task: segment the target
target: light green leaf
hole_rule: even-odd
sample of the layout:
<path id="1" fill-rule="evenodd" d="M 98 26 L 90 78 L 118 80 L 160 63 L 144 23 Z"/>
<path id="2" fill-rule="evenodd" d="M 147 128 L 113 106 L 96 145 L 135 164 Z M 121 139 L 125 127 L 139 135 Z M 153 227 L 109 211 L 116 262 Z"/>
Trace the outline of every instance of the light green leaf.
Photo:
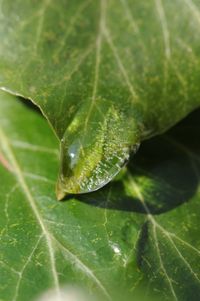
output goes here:
<path id="1" fill-rule="evenodd" d="M 1 212 L 0 227 L 0 299 L 4 301 L 22 301 L 33 300 L 47 289 L 54 289 L 58 296 L 62 288 L 74 284 L 93 294 L 100 294 L 103 300 L 117 300 L 115 293 L 125 291 L 123 299 L 131 295 L 131 300 L 138 300 L 135 296 L 142 291 L 142 295 L 139 300 L 148 300 L 152 294 L 162 300 L 192 301 L 200 299 L 200 269 L 199 262 L 200 250 L 199 227 L 199 138 L 197 125 L 189 128 L 184 124 L 168 134 L 145 143 L 134 158 L 134 169 L 131 161 L 121 175 L 112 183 L 95 193 L 87 194 L 75 199 L 69 199 L 64 202 L 56 202 L 53 192 L 58 156 L 55 139 L 42 117 L 7 94 L 0 94 L 0 101 L 0 208 Z"/>
<path id="2" fill-rule="evenodd" d="M 200 104 L 200 75 L 199 44 L 200 5 L 197 0 L 166 0 L 134 1 L 130 0 L 72 1 L 58 1 L 44 0 L 40 1 L 2 0 L 0 4 L 0 87 L 14 94 L 18 94 L 30 99 L 39 106 L 51 124 L 61 144 L 61 164 L 57 192 L 58 198 L 62 198 L 67 193 L 80 193 L 96 190 L 111 180 L 120 170 L 132 150 L 136 150 L 139 143 L 143 140 L 166 130 Z"/>

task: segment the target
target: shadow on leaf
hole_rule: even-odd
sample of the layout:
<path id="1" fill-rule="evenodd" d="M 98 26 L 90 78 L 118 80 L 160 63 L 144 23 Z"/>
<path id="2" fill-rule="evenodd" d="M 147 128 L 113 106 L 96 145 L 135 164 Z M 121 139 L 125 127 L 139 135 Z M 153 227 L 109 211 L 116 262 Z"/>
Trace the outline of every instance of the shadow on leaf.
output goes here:
<path id="1" fill-rule="evenodd" d="M 140 213 L 147 213 L 142 203 L 143 200 L 152 214 L 159 214 L 170 210 L 190 200 L 196 191 L 198 184 L 198 174 L 200 158 L 198 156 L 200 153 L 200 121 L 200 110 L 194 112 L 187 118 L 165 134 L 156 137 L 142 143 L 141 147 L 137 154 L 131 158 L 128 164 L 116 178 L 116 179 L 97 192 L 81 195 L 77 199 L 94 206 L 110 209 L 139 212 Z"/>
<path id="2" fill-rule="evenodd" d="M 79 195 L 76 199 L 97 207 L 127 211 L 132 211 L 142 213 L 147 213 L 142 202 L 144 202 L 151 214 L 158 214 L 166 212 L 190 200 L 196 191 L 198 184 L 198 174 L 200 167 L 200 110 L 196 110 L 166 133 L 143 142 L 139 150 L 136 155 L 132 156 L 127 165 L 115 179 L 104 187 L 95 192 Z M 30 101 L 19 98 L 25 105 L 41 114 L 40 110 Z M 65 200 L 70 199 L 73 195 L 69 195 Z"/>

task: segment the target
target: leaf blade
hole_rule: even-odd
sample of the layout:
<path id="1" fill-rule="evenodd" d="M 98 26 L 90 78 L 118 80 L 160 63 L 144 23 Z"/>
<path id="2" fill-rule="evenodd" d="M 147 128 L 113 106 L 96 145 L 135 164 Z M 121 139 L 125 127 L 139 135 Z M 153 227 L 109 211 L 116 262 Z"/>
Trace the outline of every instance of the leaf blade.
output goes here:
<path id="1" fill-rule="evenodd" d="M 53 3 L 49 1 L 38 2 L 34 7 L 30 1 L 26 3 L 8 1 L 2 5 L 1 26 L 0 70 L 1 70 L 0 87 L 33 100 L 40 108 L 51 124 L 56 134 L 61 141 L 62 157 L 58 187 L 60 198 L 66 193 L 80 193 L 96 190 L 112 179 L 129 156 L 132 147 L 137 146 L 142 140 L 165 131 L 199 105 L 199 60 L 198 51 L 199 43 L 197 26 L 198 22 L 198 4 L 191 4 L 187 1 L 164 2 L 159 0 L 150 2 L 140 1 L 136 3 L 123 0 L 116 2 L 103 0 L 98 3 L 90 1 L 71 3 Z M 12 50 L 19 38 L 20 46 Z M 175 11 L 180 11 L 180 15 L 174 18 Z"/>

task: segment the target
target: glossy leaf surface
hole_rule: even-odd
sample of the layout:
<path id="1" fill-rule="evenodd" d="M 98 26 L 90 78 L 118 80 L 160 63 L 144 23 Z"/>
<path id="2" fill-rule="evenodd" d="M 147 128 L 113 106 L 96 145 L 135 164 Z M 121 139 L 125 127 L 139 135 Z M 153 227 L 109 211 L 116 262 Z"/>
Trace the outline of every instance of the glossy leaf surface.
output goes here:
<path id="1" fill-rule="evenodd" d="M 200 94 L 199 81 L 200 77 L 199 42 L 199 2 L 187 0 L 165 1 L 161 0 L 139 1 L 126 0 L 76 1 L 51 1 L 47 0 L 37 1 L 7 0 L 0 3 L 0 87 L 14 94 L 18 94 L 30 99 L 39 106 L 51 124 L 61 143 L 61 162 L 60 173 L 57 189 L 57 195 L 59 199 L 68 193 L 81 193 L 96 190 L 111 180 L 120 170 L 129 157 L 130 152 L 135 151 L 142 140 L 162 132 L 174 124 L 189 112 L 199 105 Z"/>

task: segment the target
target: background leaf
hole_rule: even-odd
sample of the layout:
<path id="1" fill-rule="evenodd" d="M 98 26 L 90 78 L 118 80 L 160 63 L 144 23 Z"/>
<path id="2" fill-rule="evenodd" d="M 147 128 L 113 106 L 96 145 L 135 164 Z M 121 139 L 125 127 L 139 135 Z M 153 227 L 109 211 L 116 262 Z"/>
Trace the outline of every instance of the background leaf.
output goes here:
<path id="1" fill-rule="evenodd" d="M 65 193 L 75 193 L 93 191 L 104 185 L 117 174 L 128 157 L 133 147 L 134 152 L 141 140 L 162 132 L 174 124 L 189 112 L 199 105 L 199 65 L 199 2 L 195 0 L 173 1 L 154 0 L 148 1 L 114 0 L 89 1 L 32 1 L 1 1 L 0 26 L 0 87 L 14 94 L 19 94 L 34 101 L 41 109 L 50 122 L 61 142 L 61 166 L 57 190 L 58 198 L 62 198 Z"/>
<path id="2" fill-rule="evenodd" d="M 189 121 L 190 127 L 184 122 L 166 135 L 145 142 L 134 159 L 135 163 L 132 169 L 132 161 L 116 180 L 97 192 L 80 196 L 78 199 L 70 198 L 63 202 L 56 202 L 53 189 L 58 158 L 56 140 L 42 117 L 17 101 L 14 97 L 1 93 L 0 102 L 0 175 L 1 179 L 0 194 L 1 201 L 0 236 L 0 299 L 6 301 L 33 300 L 47 289 L 54 289 L 59 296 L 60 289 L 68 285 L 75 284 L 79 287 L 83 287 L 91 294 L 99 294 L 107 300 L 119 297 L 121 291 L 132 299 L 139 293 L 147 300 L 153 296 L 166 300 L 198 300 L 200 296 L 199 273 L 200 246 L 198 221 L 199 201 L 199 140 L 198 133 L 199 115 L 198 111 L 195 126 Z"/>

